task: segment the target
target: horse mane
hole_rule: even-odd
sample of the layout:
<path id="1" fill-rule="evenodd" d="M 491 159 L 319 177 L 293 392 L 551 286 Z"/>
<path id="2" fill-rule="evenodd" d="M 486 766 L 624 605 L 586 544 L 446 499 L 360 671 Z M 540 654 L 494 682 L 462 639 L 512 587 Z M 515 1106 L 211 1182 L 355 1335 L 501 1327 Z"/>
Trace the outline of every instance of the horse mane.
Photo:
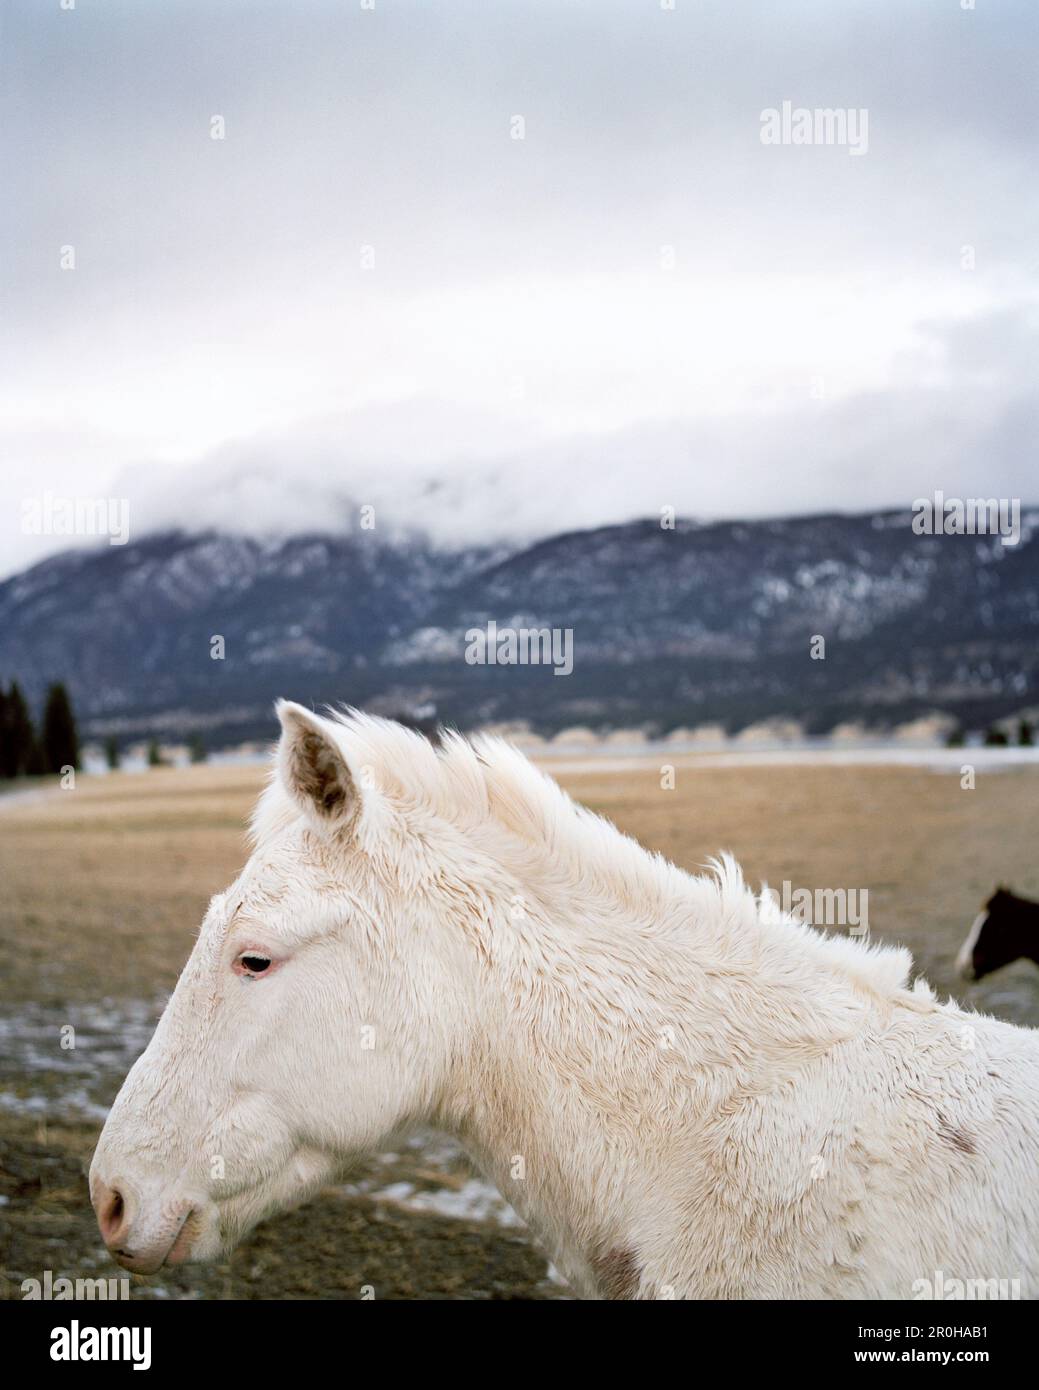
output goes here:
<path id="1" fill-rule="evenodd" d="M 424 811 L 467 833 L 496 833 L 500 841 L 551 860 L 555 877 L 612 904 L 631 921 L 660 936 L 689 942 L 691 932 L 717 955 L 736 955 L 745 966 L 768 959 L 784 976 L 821 969 L 872 995 L 909 1002 L 920 1008 L 935 1007 L 931 990 L 922 980 L 908 993 L 912 957 L 906 948 L 876 945 L 844 936 L 831 936 L 785 913 L 766 889 L 757 897 L 746 884 L 737 861 L 728 853 L 708 862 L 706 875 L 691 875 L 621 832 L 608 820 L 575 803 L 559 785 L 505 739 L 482 733 L 469 738 L 447 730 L 436 747 L 420 732 L 349 707 L 328 711 L 322 722 L 350 768 L 364 768 L 381 792 L 405 812 Z M 302 815 L 272 770 L 270 782 L 258 801 L 249 825 L 253 846 L 262 848 Z"/>

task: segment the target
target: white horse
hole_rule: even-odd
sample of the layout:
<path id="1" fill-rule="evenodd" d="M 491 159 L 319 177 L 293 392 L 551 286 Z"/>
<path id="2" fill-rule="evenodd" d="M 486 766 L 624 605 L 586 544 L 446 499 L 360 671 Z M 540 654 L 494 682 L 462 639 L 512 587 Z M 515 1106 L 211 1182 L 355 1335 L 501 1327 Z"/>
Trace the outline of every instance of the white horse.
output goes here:
<path id="1" fill-rule="evenodd" d="M 515 750 L 496 739 L 449 736 L 441 752 L 402 727 L 355 713 L 326 719 L 284 702 L 275 773 L 254 814 L 254 852 L 236 883 L 212 901 L 191 956 L 151 1042 L 126 1079 L 105 1126 L 91 1169 L 91 1191 L 105 1243 L 123 1266 L 142 1272 L 224 1254 L 258 1221 L 338 1175 L 347 1161 L 422 1123 L 454 1133 L 532 1228 L 573 1287 L 588 1298 L 910 1298 L 957 1280 L 972 1298 L 1004 1281 L 1027 1297 L 1039 1295 L 1039 1034 L 936 1003 L 926 985 L 907 990 L 908 953 L 824 937 L 751 894 L 728 859 L 707 879 L 688 876 L 575 804 Z"/>

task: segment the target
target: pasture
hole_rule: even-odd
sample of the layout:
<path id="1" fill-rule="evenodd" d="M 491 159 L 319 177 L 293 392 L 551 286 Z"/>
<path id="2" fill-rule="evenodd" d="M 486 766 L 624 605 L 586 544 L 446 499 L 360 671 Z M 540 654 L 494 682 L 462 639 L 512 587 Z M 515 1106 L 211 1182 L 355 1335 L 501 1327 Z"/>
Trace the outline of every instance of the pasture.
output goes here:
<path id="1" fill-rule="evenodd" d="M 101 1247 L 83 1176 L 102 1121 L 132 1059 L 141 1051 L 186 957 L 209 896 L 229 883 L 246 857 L 244 823 L 263 781 L 263 769 L 202 767 L 81 780 L 75 791 L 0 802 L 0 1294 L 18 1299 L 21 1281 L 52 1271 L 72 1276 L 118 1274 Z M 1039 1024 L 1039 970 L 1022 961 L 972 987 L 955 979 L 954 958 L 977 908 L 1001 880 L 1027 896 L 1039 896 L 1033 822 L 1039 779 L 1035 766 L 980 772 L 975 790 L 961 790 L 959 776 L 911 766 L 705 766 L 692 756 L 675 758 L 675 789 L 661 789 L 659 757 L 613 766 L 600 761 L 562 765 L 558 778 L 572 794 L 645 844 L 693 872 L 720 848 L 733 850 L 752 885 L 866 892 L 872 938 L 906 944 L 936 990 L 1011 1022 Z M 567 1296 L 500 1200 L 472 1172 L 456 1146 L 433 1135 L 367 1164 L 304 1208 L 262 1225 L 222 1267 L 164 1270 L 152 1279 L 133 1278 L 133 1297 L 359 1297 L 366 1286 L 379 1298 L 547 1298 Z"/>

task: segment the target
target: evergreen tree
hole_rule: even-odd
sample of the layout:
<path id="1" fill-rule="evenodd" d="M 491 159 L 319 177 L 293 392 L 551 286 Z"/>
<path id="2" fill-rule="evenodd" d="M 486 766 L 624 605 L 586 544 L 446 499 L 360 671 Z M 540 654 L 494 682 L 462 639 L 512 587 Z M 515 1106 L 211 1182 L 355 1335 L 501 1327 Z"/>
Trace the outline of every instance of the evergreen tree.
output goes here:
<path id="1" fill-rule="evenodd" d="M 34 776 L 44 775 L 47 771 L 44 753 L 40 739 L 34 735 L 30 748 L 26 768 L 26 774 Z"/>
<path id="2" fill-rule="evenodd" d="M 11 754 L 10 743 L 7 724 L 8 714 L 8 698 L 1 683 L 0 686 L 0 780 L 8 778 L 10 774 L 8 770 Z"/>
<path id="3" fill-rule="evenodd" d="M 192 738 L 189 745 L 189 754 L 191 763 L 196 764 L 207 762 L 208 753 L 205 744 L 200 735 L 195 734 Z"/>
<path id="4" fill-rule="evenodd" d="M 105 741 L 105 752 L 107 765 L 110 770 L 117 770 L 120 765 L 120 754 L 118 742 L 114 735 L 109 735 Z"/>
<path id="5" fill-rule="evenodd" d="M 27 705 L 17 682 L 12 683 L 0 706 L 0 777 L 13 778 L 29 771 L 35 739 L 35 733 Z"/>
<path id="6" fill-rule="evenodd" d="M 153 739 L 148 745 L 147 758 L 148 767 L 159 767 L 164 765 L 163 759 L 159 745 L 157 741 Z"/>
<path id="7" fill-rule="evenodd" d="M 78 736 L 70 700 L 64 685 L 60 682 L 51 685 L 48 691 L 44 715 L 42 740 L 44 760 L 47 772 L 55 773 L 60 772 L 62 767 L 69 766 L 76 768 L 80 767 Z"/>

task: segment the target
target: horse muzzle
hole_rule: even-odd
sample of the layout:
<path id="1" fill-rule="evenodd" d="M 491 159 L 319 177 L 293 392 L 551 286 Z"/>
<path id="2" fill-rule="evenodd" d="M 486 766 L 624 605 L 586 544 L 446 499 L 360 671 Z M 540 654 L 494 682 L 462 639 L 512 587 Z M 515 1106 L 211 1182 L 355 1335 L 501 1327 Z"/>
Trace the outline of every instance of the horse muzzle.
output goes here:
<path id="1" fill-rule="evenodd" d="M 169 1197 L 158 1194 L 146 1197 L 134 1183 L 120 1177 L 108 1182 L 93 1173 L 91 1179 L 91 1197 L 103 1241 L 110 1254 L 124 1268 L 137 1274 L 154 1274 L 165 1265 L 179 1264 L 189 1258 L 198 1231 L 200 1212 L 187 1196 Z"/>

